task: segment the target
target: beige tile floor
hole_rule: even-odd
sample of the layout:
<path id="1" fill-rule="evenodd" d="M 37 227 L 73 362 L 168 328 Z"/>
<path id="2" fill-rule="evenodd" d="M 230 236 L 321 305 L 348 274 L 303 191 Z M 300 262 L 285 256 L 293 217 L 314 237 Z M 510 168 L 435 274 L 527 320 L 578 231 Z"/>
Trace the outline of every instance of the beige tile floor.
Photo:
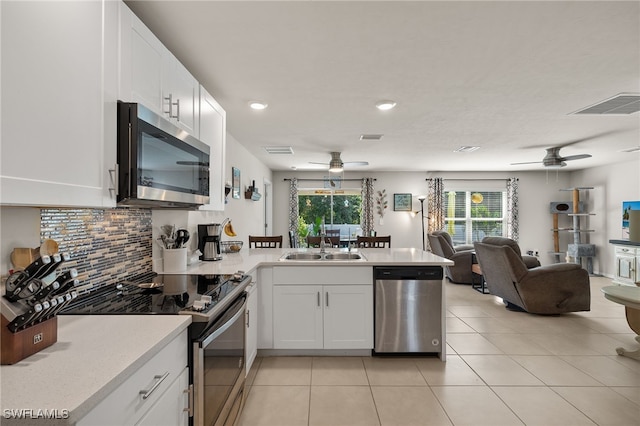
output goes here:
<path id="1" fill-rule="evenodd" d="M 630 349 L 639 346 L 626 322 L 623 307 L 603 298 L 600 288 L 611 283 L 607 278 L 591 277 L 592 311 L 549 317 L 507 311 L 496 297 L 479 293 L 466 286 L 447 283 L 447 363 L 436 358 L 318 357 L 259 357 L 249 379 L 248 397 L 240 422 L 242 426 L 325 425 L 329 426 L 474 425 L 537 425 L 544 426 L 601 425 L 640 426 L 640 362 L 616 355 L 615 348 L 621 346 Z"/>

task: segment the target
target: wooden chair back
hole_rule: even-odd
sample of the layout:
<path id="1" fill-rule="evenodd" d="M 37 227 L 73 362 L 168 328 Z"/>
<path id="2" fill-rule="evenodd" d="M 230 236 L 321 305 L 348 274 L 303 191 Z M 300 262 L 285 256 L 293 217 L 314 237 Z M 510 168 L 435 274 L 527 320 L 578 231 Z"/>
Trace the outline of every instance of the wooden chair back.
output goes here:
<path id="1" fill-rule="evenodd" d="M 361 248 L 391 248 L 391 236 L 383 236 L 367 237 L 357 236 L 357 246 Z"/>
<path id="2" fill-rule="evenodd" d="M 282 243 L 283 239 L 282 234 L 278 236 L 249 236 L 249 248 L 282 248 Z"/>
<path id="3" fill-rule="evenodd" d="M 321 237 L 319 236 L 307 236 L 307 243 L 308 247 L 316 247 L 314 248 L 320 247 Z M 340 236 L 334 236 L 330 237 L 326 236 L 325 241 L 326 245 L 330 247 L 338 247 L 340 243 Z"/>

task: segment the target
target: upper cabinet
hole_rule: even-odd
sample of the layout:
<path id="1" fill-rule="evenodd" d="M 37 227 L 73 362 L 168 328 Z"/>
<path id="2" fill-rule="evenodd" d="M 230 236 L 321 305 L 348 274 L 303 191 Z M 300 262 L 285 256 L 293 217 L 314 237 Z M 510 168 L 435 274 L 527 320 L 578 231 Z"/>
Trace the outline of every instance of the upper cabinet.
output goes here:
<path id="1" fill-rule="evenodd" d="M 209 145 L 211 149 L 210 160 L 210 204 L 201 207 L 202 210 L 216 210 L 220 211 L 224 210 L 224 184 L 226 132 L 226 112 L 205 89 L 201 85 L 200 90 L 200 137 L 201 141 Z"/>
<path id="2" fill-rule="evenodd" d="M 1 195 L 0 203 L 4 205 L 67 206 L 107 207 L 115 205 L 115 194 L 111 191 L 116 152 L 117 53 L 118 3 L 107 0 L 86 2 L 0 2 L 2 50 L 2 94 L 1 101 L 2 119 L 2 153 L 0 173 Z"/>
<path id="3" fill-rule="evenodd" d="M 124 3 L 120 3 L 120 51 L 119 98 L 124 101 L 141 103 L 158 114 L 164 117 L 194 137 L 199 138 L 199 83 L 191 74 L 129 8 Z"/>

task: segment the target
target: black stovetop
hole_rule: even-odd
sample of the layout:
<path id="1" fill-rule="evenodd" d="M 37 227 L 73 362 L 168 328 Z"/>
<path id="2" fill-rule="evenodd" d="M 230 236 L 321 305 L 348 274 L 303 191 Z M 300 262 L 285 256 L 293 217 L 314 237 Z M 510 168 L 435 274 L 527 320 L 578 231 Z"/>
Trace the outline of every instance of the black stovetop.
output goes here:
<path id="1" fill-rule="evenodd" d="M 193 302 L 200 299 L 202 295 L 212 296 L 211 308 L 234 289 L 236 283 L 233 275 L 154 275 L 141 279 L 137 282 L 127 281 L 104 286 L 83 295 L 75 302 L 59 313 L 62 314 L 177 314 L 181 311 L 192 311 Z"/>

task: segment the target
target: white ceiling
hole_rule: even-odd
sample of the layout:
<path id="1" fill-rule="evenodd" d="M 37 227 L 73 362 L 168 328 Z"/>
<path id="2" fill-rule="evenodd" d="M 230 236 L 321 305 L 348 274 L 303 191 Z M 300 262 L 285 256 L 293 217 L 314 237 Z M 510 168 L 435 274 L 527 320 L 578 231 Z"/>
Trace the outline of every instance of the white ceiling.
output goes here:
<path id="1" fill-rule="evenodd" d="M 563 148 L 560 155 L 593 154 L 592 158 L 572 161 L 562 170 L 574 170 L 636 159 L 640 161 L 640 154 L 620 152 L 640 145 L 640 112 L 629 115 L 570 115 L 575 111 L 622 93 L 640 93 L 640 2 L 552 2 L 510 2 L 292 1 L 143 1 L 126 2 L 221 104 L 227 112 L 227 129 L 241 144 L 273 170 L 315 169 L 309 162 L 329 162 L 331 151 L 341 151 L 343 162 L 367 160 L 370 164 L 356 169 L 375 171 L 498 171 L 543 170 L 542 164 L 511 166 L 511 162 L 542 161 L 546 148 L 590 138 Z M 268 155 L 263 146 L 293 146 L 294 155 Z M 395 109 L 382 113 L 373 106 L 381 99 L 391 99 L 399 103 Z M 256 99 L 267 101 L 270 107 L 263 111 L 249 110 L 248 101 Z M 362 134 L 385 134 L 381 141 L 359 141 Z M 452 153 L 461 145 L 482 147 L 473 153 Z"/>

